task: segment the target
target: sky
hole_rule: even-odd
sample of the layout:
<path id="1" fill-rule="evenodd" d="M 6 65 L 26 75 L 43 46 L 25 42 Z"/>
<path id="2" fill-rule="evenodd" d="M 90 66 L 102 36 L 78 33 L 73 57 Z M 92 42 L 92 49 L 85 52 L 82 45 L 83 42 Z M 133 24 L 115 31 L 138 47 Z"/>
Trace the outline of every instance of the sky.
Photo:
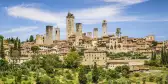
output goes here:
<path id="1" fill-rule="evenodd" d="M 103 20 L 107 20 L 108 24 L 108 34 L 114 34 L 116 30 L 116 28 L 121 28 L 122 34 L 123 36 L 136 37 L 140 37 L 138 38 L 144 37 L 148 35 L 155 35 L 156 39 L 156 40 L 160 41 L 164 40 L 168 40 L 168 5 L 168 0 L 0 0 L 0 34 L 6 37 L 6 38 L 13 37 L 18 37 L 23 41 L 27 39 L 31 35 L 41 34 L 45 34 L 46 25 L 53 25 L 55 29 L 58 26 L 61 30 L 61 39 L 65 39 L 66 37 L 66 17 L 68 12 L 70 12 L 74 14 L 75 18 L 75 23 L 82 23 L 83 27 L 83 32 L 92 32 L 94 27 L 99 29 L 99 36 L 103 35 L 102 34 L 102 22 Z"/>

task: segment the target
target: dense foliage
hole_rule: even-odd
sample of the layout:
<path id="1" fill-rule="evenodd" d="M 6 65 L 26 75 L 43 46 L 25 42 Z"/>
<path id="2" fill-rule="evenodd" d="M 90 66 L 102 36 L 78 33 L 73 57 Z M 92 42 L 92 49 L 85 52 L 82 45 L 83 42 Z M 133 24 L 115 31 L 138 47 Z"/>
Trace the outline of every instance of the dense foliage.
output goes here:
<path id="1" fill-rule="evenodd" d="M 118 58 L 123 59 L 127 58 L 132 59 L 147 59 L 147 56 L 144 55 L 140 53 L 126 52 L 128 53 L 123 52 L 119 53 L 108 53 L 107 51 L 107 56 L 111 58 L 112 59 L 117 59 Z"/>

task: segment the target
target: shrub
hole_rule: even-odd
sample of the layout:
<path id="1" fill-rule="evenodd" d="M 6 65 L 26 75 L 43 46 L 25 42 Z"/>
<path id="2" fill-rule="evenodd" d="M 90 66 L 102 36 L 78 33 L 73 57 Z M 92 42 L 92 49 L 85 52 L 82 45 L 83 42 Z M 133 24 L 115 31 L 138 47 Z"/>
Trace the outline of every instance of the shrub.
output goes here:
<path id="1" fill-rule="evenodd" d="M 2 76 L 2 81 L 7 81 L 7 78 L 3 77 Z"/>
<path id="2" fill-rule="evenodd" d="M 149 78 L 149 82 L 154 82 L 155 78 L 155 76 L 151 75 Z"/>
<path id="3" fill-rule="evenodd" d="M 136 77 L 140 77 L 140 74 L 138 73 L 134 73 L 135 78 Z"/>
<path id="4" fill-rule="evenodd" d="M 28 76 L 24 76 L 23 80 L 27 81 L 28 80 Z"/>
<path id="5" fill-rule="evenodd" d="M 72 80 L 73 80 L 73 78 L 71 74 L 69 73 L 67 73 L 66 76 L 67 79 Z"/>
<path id="6" fill-rule="evenodd" d="M 9 80 L 10 79 L 13 79 L 13 76 L 12 75 L 8 75 Z"/>

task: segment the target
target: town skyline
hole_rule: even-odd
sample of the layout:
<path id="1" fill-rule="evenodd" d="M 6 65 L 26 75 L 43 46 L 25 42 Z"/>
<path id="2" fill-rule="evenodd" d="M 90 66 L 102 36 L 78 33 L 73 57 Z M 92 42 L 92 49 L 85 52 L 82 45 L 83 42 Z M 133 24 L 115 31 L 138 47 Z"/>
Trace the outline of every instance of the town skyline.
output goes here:
<path id="1" fill-rule="evenodd" d="M 99 36 L 101 36 L 101 23 L 103 20 L 107 20 L 108 24 L 108 34 L 111 34 L 115 32 L 116 28 L 121 28 L 122 30 L 122 35 L 125 36 L 125 35 L 131 37 L 144 37 L 148 35 L 154 35 L 156 36 L 156 40 L 167 40 L 168 38 L 165 31 L 167 31 L 167 16 L 166 18 L 167 11 L 163 12 L 163 10 L 157 10 L 161 12 L 155 12 L 154 9 L 156 9 L 157 8 L 150 8 L 153 7 L 157 2 L 158 1 L 146 0 L 135 0 L 135 2 L 133 2 L 129 3 L 129 0 L 118 2 L 114 0 L 103 0 L 101 1 L 89 1 L 91 2 L 86 1 L 85 4 L 89 6 L 83 6 L 84 4 L 79 1 L 75 3 L 79 3 L 73 6 L 66 6 L 62 5 L 65 10 L 59 10 L 61 6 L 57 6 L 49 5 L 52 3 L 42 2 L 28 1 L 20 2 L 16 2 L 11 5 L 4 1 L 0 1 L 3 3 L 0 5 L 2 14 L 0 16 L 3 20 L 0 20 L 0 23 L 2 31 L 0 33 L 6 37 L 12 37 L 12 36 L 21 38 L 21 40 L 25 40 L 31 35 L 41 34 L 45 34 L 45 29 L 46 25 L 53 25 L 56 29 L 57 25 L 61 30 L 61 39 L 66 39 L 66 16 L 68 12 L 69 11 L 74 14 L 75 18 L 75 23 L 82 23 L 83 25 L 83 32 L 86 32 L 93 31 L 93 28 L 99 28 Z M 162 8 L 167 5 L 163 4 L 162 5 L 161 7 L 159 4 L 158 9 Z M 58 1 L 57 3 L 53 1 L 53 3 L 57 4 L 58 3 L 63 3 L 62 1 Z M 142 10 L 139 8 L 143 6 L 147 7 L 146 8 Z M 146 13 L 141 16 L 142 17 L 136 17 L 142 14 L 143 12 Z M 158 14 L 163 16 L 164 17 L 160 17 L 156 15 Z M 102 15 L 101 11 L 107 13 L 103 14 Z M 160 4 L 167 1 L 163 1 L 163 2 L 157 3 Z M 101 6 L 96 5 L 101 3 Z M 117 13 L 120 16 L 116 17 Z M 148 16 L 142 19 L 143 16 Z M 75 0 L 71 2 L 72 3 L 76 2 L 75 1 Z M 147 12 L 149 10 L 153 10 L 153 11 Z M 76 7 L 80 5 L 82 6 L 80 7 Z M 93 13 L 92 10 L 96 10 Z M 31 13 L 27 15 L 26 13 Z M 33 15 L 37 17 L 32 17 Z M 48 17 L 46 18 L 41 18 L 43 17 Z M 79 10 L 82 9 L 84 10 Z M 108 11 L 111 10 L 113 11 Z"/>

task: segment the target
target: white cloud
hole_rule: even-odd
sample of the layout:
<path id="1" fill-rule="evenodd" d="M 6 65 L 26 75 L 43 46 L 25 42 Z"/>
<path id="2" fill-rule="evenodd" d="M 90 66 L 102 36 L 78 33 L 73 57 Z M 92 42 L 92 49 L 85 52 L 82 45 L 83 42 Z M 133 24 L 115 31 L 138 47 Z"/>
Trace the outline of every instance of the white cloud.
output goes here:
<path id="1" fill-rule="evenodd" d="M 101 23 L 105 18 L 108 22 L 123 21 L 133 21 L 137 19 L 137 17 L 127 16 L 122 15 L 123 10 L 125 7 L 118 5 L 108 5 L 110 6 L 105 6 L 89 8 L 79 9 L 72 9 L 71 11 L 75 16 L 75 21 L 78 22 L 85 24 L 92 24 Z M 66 18 L 67 12 L 52 12 L 41 9 L 34 7 L 26 5 L 27 6 L 22 5 L 19 5 L 15 6 L 6 8 L 8 15 L 20 18 L 23 18 L 38 21 L 49 23 L 53 23 L 57 24 L 57 26 L 61 28 L 65 28 L 66 26 Z"/>
<path id="2" fill-rule="evenodd" d="M 127 5 L 131 5 L 141 3 L 149 0 L 103 0 L 106 2 L 114 2 L 123 4 Z"/>
<path id="3" fill-rule="evenodd" d="M 21 4 L 23 5 L 19 5 L 7 8 L 7 11 L 8 15 L 20 18 L 24 18 L 32 20 L 44 22 L 49 23 L 56 23 L 61 25 L 62 26 L 66 25 L 64 23 L 65 20 L 61 17 L 63 17 L 62 15 L 64 14 L 55 13 L 43 10 L 37 9 L 39 8 L 34 8 L 33 6 L 25 5 Z"/>
<path id="4" fill-rule="evenodd" d="M 5 34 L 16 33 L 27 32 L 32 31 L 36 29 L 38 29 L 38 27 L 32 26 L 28 27 L 25 27 L 13 28 L 10 29 L 2 32 L 0 34 Z"/>

